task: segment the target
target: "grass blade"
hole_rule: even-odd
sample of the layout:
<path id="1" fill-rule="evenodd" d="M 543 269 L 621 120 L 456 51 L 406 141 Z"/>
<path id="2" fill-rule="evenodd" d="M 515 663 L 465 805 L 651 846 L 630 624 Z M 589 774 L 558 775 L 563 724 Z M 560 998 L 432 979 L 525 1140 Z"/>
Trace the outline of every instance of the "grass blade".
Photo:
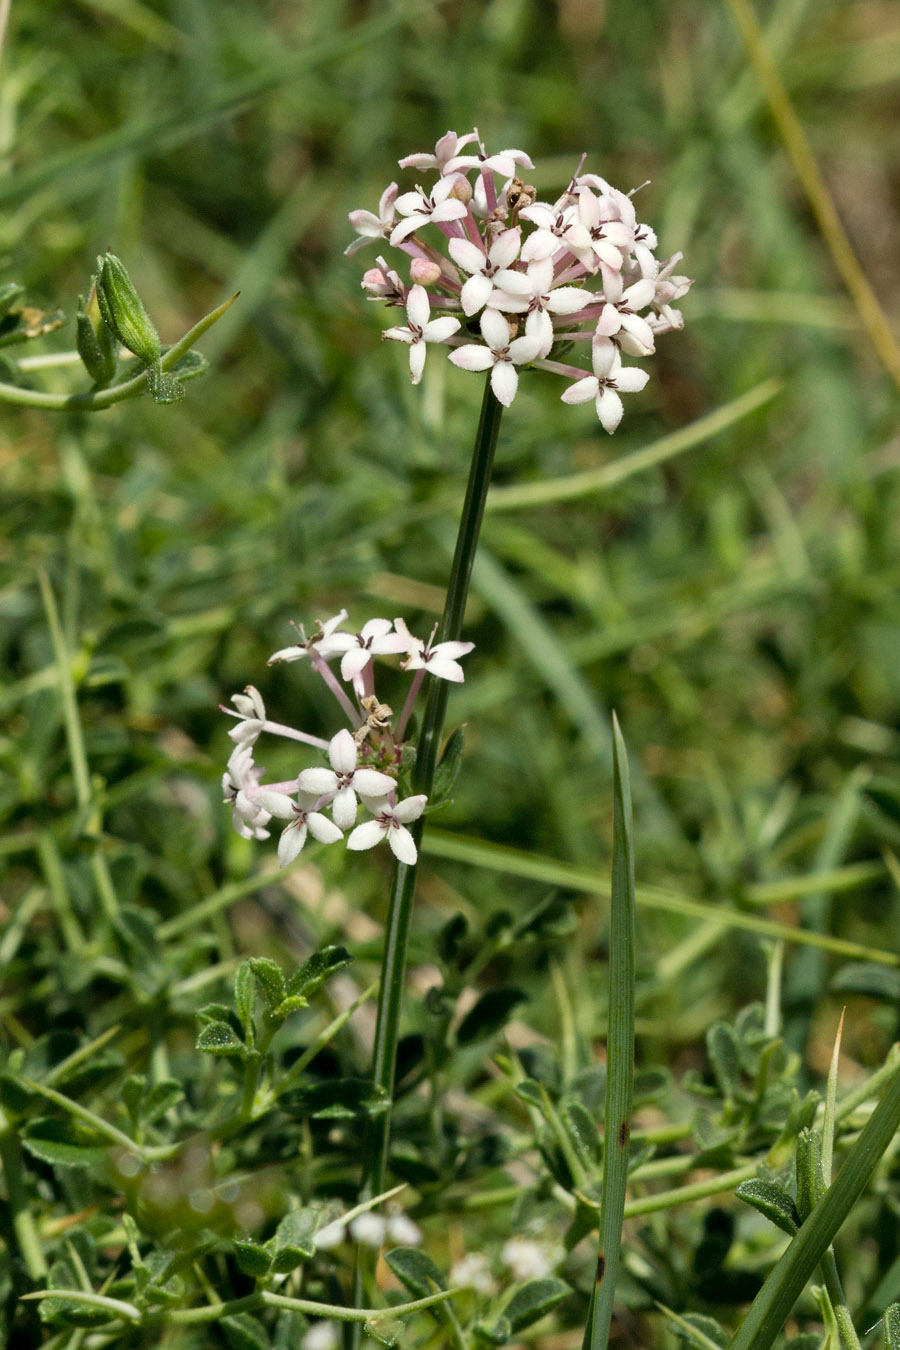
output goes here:
<path id="1" fill-rule="evenodd" d="M 617 719 L 613 715 L 614 791 L 614 824 L 610 924 L 609 1030 L 608 1034 L 603 1181 L 597 1275 L 582 1350 L 605 1350 L 608 1342 L 620 1255 L 622 1227 L 627 1186 L 634 1066 L 635 990 L 635 925 L 634 858 L 630 786 L 627 753 Z"/>

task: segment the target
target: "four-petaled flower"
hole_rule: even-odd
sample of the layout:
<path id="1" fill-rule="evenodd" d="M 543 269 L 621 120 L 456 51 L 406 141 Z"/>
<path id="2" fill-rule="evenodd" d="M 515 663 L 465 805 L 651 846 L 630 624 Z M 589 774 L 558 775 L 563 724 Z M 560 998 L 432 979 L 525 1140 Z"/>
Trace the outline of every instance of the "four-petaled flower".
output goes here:
<path id="1" fill-rule="evenodd" d="M 593 376 L 585 376 L 569 387 L 561 396 L 562 400 L 570 404 L 578 404 L 594 399 L 600 422 L 611 435 L 619 425 L 623 412 L 623 406 L 618 392 L 635 392 L 643 389 L 649 377 L 646 371 L 633 367 L 622 367 L 619 351 L 615 343 L 609 339 L 602 338 L 593 342 L 592 355 Z"/>
<path id="2" fill-rule="evenodd" d="M 397 184 L 392 182 L 382 194 L 379 203 L 378 215 L 363 209 L 350 212 L 349 217 L 350 223 L 359 236 L 345 251 L 346 256 L 351 256 L 373 239 L 389 238 L 393 230 L 395 222 L 396 204 L 399 189 Z"/>
<path id="3" fill-rule="evenodd" d="M 299 774 L 297 782 L 301 792 L 310 794 L 316 801 L 329 801 L 331 805 L 334 822 L 341 830 L 348 829 L 355 823 L 357 811 L 357 792 L 365 798 L 381 798 L 392 792 L 396 786 L 395 780 L 388 775 L 370 768 L 357 768 L 357 747 L 350 732 L 344 728 L 330 740 L 328 753 L 332 768 L 316 767 L 304 770 Z"/>
<path id="4" fill-rule="evenodd" d="M 509 324 L 498 309 L 487 308 L 483 312 L 479 323 L 486 345 L 466 345 L 453 350 L 449 359 L 457 366 L 472 371 L 482 371 L 492 367 L 490 380 L 493 394 L 502 405 L 510 406 L 518 388 L 518 373 L 515 366 L 529 363 L 538 357 L 541 345 L 540 337 L 524 336 L 510 340 Z"/>
<path id="5" fill-rule="evenodd" d="M 417 850 L 413 836 L 406 826 L 422 815 L 427 799 L 426 795 L 418 794 L 391 805 L 387 798 L 380 800 L 367 800 L 365 804 L 375 817 L 356 827 L 347 839 L 347 848 L 353 850 L 365 850 L 375 846 L 385 838 L 395 856 L 406 865 L 414 865 L 417 859 Z"/>
<path id="6" fill-rule="evenodd" d="M 426 344 L 430 342 L 443 342 L 457 331 L 461 325 L 458 319 L 448 316 L 430 319 L 430 304 L 426 290 L 419 284 L 411 288 L 406 306 L 408 326 L 391 328 L 382 333 L 382 338 L 400 340 L 410 345 L 410 364 L 411 380 L 414 385 L 419 383 L 422 377 L 426 354 Z"/>
<path id="7" fill-rule="evenodd" d="M 581 288 L 573 286 L 554 286 L 554 265 L 552 259 L 548 257 L 530 263 L 525 273 L 508 272 L 498 279 L 489 303 L 500 311 L 527 314 L 525 328 L 526 336 L 538 339 L 537 357 L 546 357 L 553 346 L 554 332 L 551 315 L 573 315 L 586 308 L 592 297 Z"/>
<path id="8" fill-rule="evenodd" d="M 346 609 L 342 609 L 339 613 L 324 623 L 316 619 L 317 631 L 308 637 L 303 626 L 299 626 L 300 643 L 277 651 L 268 659 L 268 666 L 280 662 L 292 662 L 314 654 L 326 660 L 333 656 L 342 654 L 353 639 L 352 635 L 338 631 L 340 624 L 348 617 Z"/>
<path id="9" fill-rule="evenodd" d="M 406 641 L 403 635 L 392 632 L 393 626 L 389 619 L 373 618 L 365 623 L 357 635 L 345 635 L 349 640 L 345 647 L 341 662 L 341 676 L 347 683 L 359 677 L 375 655 L 398 654 L 406 651 Z"/>
<path id="10" fill-rule="evenodd" d="M 495 286 L 502 286 L 502 279 L 518 255 L 521 242 L 521 231 L 517 228 L 501 231 L 486 252 L 468 240 L 456 238 L 448 241 L 448 249 L 455 263 L 470 275 L 461 290 L 460 301 L 464 312 L 468 317 L 485 306 Z"/>
<path id="11" fill-rule="evenodd" d="M 230 757 L 221 783 L 225 802 L 232 807 L 232 826 L 242 838 L 265 839 L 269 837 L 269 831 L 265 828 L 271 818 L 270 813 L 261 806 L 257 798 L 258 786 L 264 770 L 254 765 L 252 744 L 238 744 Z"/>
<path id="12" fill-rule="evenodd" d="M 261 789 L 256 800 L 270 815 L 290 822 L 283 831 L 279 841 L 277 853 L 280 866 L 285 867 L 295 859 L 303 848 L 308 832 L 321 843 L 330 844 L 343 837 L 342 831 L 337 824 L 315 809 L 318 799 L 315 794 L 300 791 L 295 799 L 283 793 Z"/>
<path id="13" fill-rule="evenodd" d="M 437 624 L 427 642 L 410 634 L 404 621 L 399 618 L 394 621 L 395 629 L 406 637 L 408 642 L 406 659 L 400 662 L 402 667 L 406 671 L 425 669 L 435 676 L 454 682 L 464 682 L 464 673 L 457 659 L 472 651 L 475 643 L 460 641 L 433 642 L 437 631 Z"/>
<path id="14" fill-rule="evenodd" d="M 248 685 L 243 693 L 233 695 L 231 699 L 237 710 L 234 714 L 228 708 L 222 710 L 238 718 L 237 724 L 227 734 L 238 745 L 253 745 L 265 727 L 266 714 L 262 697 L 254 686 Z"/>
<path id="15" fill-rule="evenodd" d="M 429 222 L 438 223 L 458 220 L 466 216 L 468 207 L 457 197 L 451 196 L 456 186 L 456 179 L 452 175 L 440 179 L 428 195 L 420 188 L 403 194 L 396 199 L 396 211 L 406 218 L 395 226 L 390 236 L 391 245 L 396 246 Z"/>

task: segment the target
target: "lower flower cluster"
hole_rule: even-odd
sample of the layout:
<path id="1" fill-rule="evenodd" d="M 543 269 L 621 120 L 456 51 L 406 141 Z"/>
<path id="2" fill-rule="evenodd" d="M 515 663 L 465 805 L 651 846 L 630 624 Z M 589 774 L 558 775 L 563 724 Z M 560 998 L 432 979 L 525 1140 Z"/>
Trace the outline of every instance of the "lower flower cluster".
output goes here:
<path id="1" fill-rule="evenodd" d="M 307 635 L 302 626 L 298 630 L 299 642 L 274 653 L 268 664 L 306 659 L 332 692 L 348 724 L 327 740 L 269 719 L 260 693 L 253 685 L 232 696 L 233 709 L 221 709 L 237 720 L 229 735 L 235 744 L 222 780 L 224 799 L 231 806 L 233 827 L 244 838 L 267 839 L 272 820 L 285 821 L 278 846 L 278 862 L 285 867 L 297 857 L 309 836 L 326 845 L 342 840 L 353 851 L 370 849 L 385 839 L 399 861 L 412 865 L 418 860 L 415 840 L 408 826 L 423 814 L 428 800 L 424 793 L 399 797 L 405 732 L 425 674 L 459 683 L 465 678 L 459 660 L 474 648 L 472 642 L 435 642 L 436 629 L 427 641 L 412 635 L 403 620 L 370 619 L 356 634 L 342 628 L 348 613 L 344 610 Z M 255 763 L 256 743 L 264 732 L 317 748 L 328 762 L 301 769 L 294 779 L 263 785 L 265 769 Z M 374 657 L 399 655 L 401 668 L 413 674 L 402 710 L 394 722 L 393 709 L 378 698 L 374 680 Z M 339 657 L 342 684 L 328 662 Z M 370 817 L 357 824 L 360 805 Z"/>

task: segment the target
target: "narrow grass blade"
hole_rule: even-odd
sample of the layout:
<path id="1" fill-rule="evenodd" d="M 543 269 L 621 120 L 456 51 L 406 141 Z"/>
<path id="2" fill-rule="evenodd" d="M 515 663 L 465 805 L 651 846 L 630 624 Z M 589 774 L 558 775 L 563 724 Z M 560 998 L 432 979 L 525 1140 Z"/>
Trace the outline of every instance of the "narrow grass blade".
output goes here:
<path id="1" fill-rule="evenodd" d="M 634 1067 L 635 995 L 635 925 L 634 858 L 630 786 L 627 753 L 617 719 L 613 715 L 614 793 L 614 826 L 611 895 L 609 963 L 609 1020 L 605 1117 L 605 1137 L 599 1247 L 596 1280 L 582 1350 L 605 1350 L 608 1343 L 616 1281 L 620 1260 L 622 1228 L 627 1185 Z"/>
<path id="2" fill-rule="evenodd" d="M 815 1207 L 768 1277 L 753 1302 L 745 1319 L 729 1344 L 728 1350 L 767 1350 L 774 1342 L 808 1279 L 824 1256 L 856 1202 L 871 1179 L 877 1165 L 900 1125 L 900 1073 L 899 1069 L 890 1081 L 882 1098 L 846 1159 L 836 1179 Z"/>

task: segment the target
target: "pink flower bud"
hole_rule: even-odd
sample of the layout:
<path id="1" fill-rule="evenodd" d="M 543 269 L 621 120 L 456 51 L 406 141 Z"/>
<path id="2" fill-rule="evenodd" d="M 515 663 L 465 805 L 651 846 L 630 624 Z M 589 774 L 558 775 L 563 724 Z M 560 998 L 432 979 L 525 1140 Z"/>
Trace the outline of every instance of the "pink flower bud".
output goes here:
<path id="1" fill-rule="evenodd" d="M 438 264 L 428 259 L 420 258 L 414 258 L 410 266 L 410 278 L 413 284 L 419 284 L 427 287 L 437 282 L 442 277 L 442 270 Z"/>
<path id="2" fill-rule="evenodd" d="M 362 288 L 375 295 L 383 294 L 386 284 L 386 280 L 382 272 L 377 268 L 371 268 L 364 273 L 361 284 Z"/>
<path id="3" fill-rule="evenodd" d="M 447 197 L 460 201 L 467 206 L 473 196 L 473 189 L 467 178 L 459 174 L 455 179 L 452 187 Z"/>

